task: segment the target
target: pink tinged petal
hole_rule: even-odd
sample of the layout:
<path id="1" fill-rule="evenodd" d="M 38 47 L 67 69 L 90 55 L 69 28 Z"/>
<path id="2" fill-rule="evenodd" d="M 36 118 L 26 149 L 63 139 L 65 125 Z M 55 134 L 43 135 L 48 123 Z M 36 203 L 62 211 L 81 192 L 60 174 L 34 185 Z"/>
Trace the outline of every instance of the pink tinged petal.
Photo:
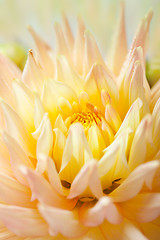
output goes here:
<path id="1" fill-rule="evenodd" d="M 16 111 L 18 112 L 25 124 L 27 129 L 29 132 L 33 132 L 35 128 L 34 127 L 34 95 L 30 90 L 29 88 L 25 86 L 22 81 L 14 81 L 12 85 L 13 85 L 13 90 L 16 101 Z"/>
<path id="2" fill-rule="evenodd" d="M 77 175 L 71 185 L 70 194 L 69 192 L 68 198 L 73 198 L 79 195 L 80 195 L 89 187 L 91 191 L 96 198 L 99 198 L 103 196 L 102 188 L 98 174 L 97 163 L 96 161 L 92 160 L 92 162 L 85 164 Z"/>
<path id="3" fill-rule="evenodd" d="M 131 128 L 134 133 L 137 128 L 140 122 L 140 111 L 143 104 L 141 100 L 138 97 L 138 99 L 134 101 L 134 102 L 127 113 L 121 125 L 121 126 L 116 134 L 116 136 L 114 137 L 116 137 L 127 128 L 129 128 L 127 127 Z"/>
<path id="4" fill-rule="evenodd" d="M 160 193 L 141 193 L 143 194 L 138 194 L 137 196 L 132 199 L 131 199 L 128 201 L 120 203 L 120 206 L 122 207 L 123 215 L 129 219 L 140 222 L 150 222 L 160 216 Z"/>
<path id="5" fill-rule="evenodd" d="M 78 217 L 76 212 L 69 211 L 65 210 L 59 209 L 42 204 L 39 204 L 39 210 L 42 215 L 49 225 L 49 234 L 52 236 L 57 236 L 58 234 L 59 233 L 63 235 L 65 237 L 72 238 L 76 238 L 84 235 L 88 230 L 88 228 L 84 226 L 79 222 Z"/>
<path id="6" fill-rule="evenodd" d="M 93 158 L 98 159 L 100 159 L 106 146 L 103 136 L 101 133 L 101 132 L 96 124 L 93 124 L 88 130 L 87 138 L 88 142 L 89 145 L 93 155 Z"/>
<path id="7" fill-rule="evenodd" d="M 63 20 L 64 34 L 66 41 L 67 44 L 71 52 L 73 49 L 74 43 L 74 39 L 70 26 L 69 22 L 65 14 L 63 14 Z"/>
<path id="8" fill-rule="evenodd" d="M 66 57 L 62 55 L 58 55 L 57 58 L 57 81 L 61 81 L 70 86 L 70 88 L 74 88 L 75 92 L 78 94 L 84 89 L 82 89 L 83 87 L 82 78 L 77 74 L 69 63 Z"/>
<path id="9" fill-rule="evenodd" d="M 117 76 L 119 73 L 121 68 L 127 54 L 127 41 L 126 36 L 125 21 L 124 4 L 124 2 L 121 2 L 121 6 L 120 13 L 117 30 L 115 39 L 114 44 L 113 54 L 112 67 L 113 71 Z"/>
<path id="10" fill-rule="evenodd" d="M 47 164 L 47 172 L 49 180 L 52 186 L 57 192 L 58 193 L 61 195 L 65 195 L 63 193 L 63 191 L 61 183 L 56 167 L 54 162 L 51 158 L 47 157 L 46 156 L 47 160 L 46 158 Z"/>
<path id="11" fill-rule="evenodd" d="M 146 238 L 140 230 L 138 226 L 136 224 L 129 221 L 125 219 L 121 224 L 115 225 L 112 224 L 106 221 L 101 225 L 101 229 L 103 233 L 107 240 L 136 240 L 134 239 L 141 240 L 148 240 L 148 238 Z"/>
<path id="12" fill-rule="evenodd" d="M 50 77 L 53 77 L 54 75 L 55 67 L 53 61 L 52 61 L 50 56 L 51 50 L 51 48 L 40 38 L 32 28 L 31 26 L 28 26 L 28 29 L 32 36 L 34 40 L 35 41 L 39 56 L 41 63 L 45 70 L 47 75 Z"/>
<path id="13" fill-rule="evenodd" d="M 9 231 L 6 227 L 2 227 L 2 229 L 0 226 L 0 240 L 23 240 L 24 238 L 16 236 L 15 234 Z"/>
<path id="14" fill-rule="evenodd" d="M 84 225 L 89 227 L 93 227 L 101 225 L 104 221 L 105 220 L 109 221 L 112 224 L 119 224 L 122 222 L 123 218 L 119 211 L 117 207 L 112 201 L 109 197 L 101 197 L 98 202 L 93 206 L 89 203 L 83 204 L 79 211 L 79 214 L 80 220 L 83 224 Z"/>
<path id="15" fill-rule="evenodd" d="M 151 89 L 151 102 L 150 105 L 152 111 L 156 103 L 160 97 L 160 80 L 158 80 L 153 86 Z"/>
<path id="16" fill-rule="evenodd" d="M 39 202 L 42 203 L 60 208 L 67 209 L 72 209 L 75 205 L 77 201 L 77 199 L 69 200 L 59 195 L 44 177 L 35 172 L 34 172 L 31 170 L 23 167 L 21 169 L 24 175 L 27 179 L 31 189 L 32 193 L 32 200 L 38 199 Z"/>
<path id="17" fill-rule="evenodd" d="M 13 178 L 1 173 L 0 174 L 0 200 L 8 204 L 20 206 L 25 207 L 36 207 L 36 203 L 30 201 L 31 197 L 31 193 L 30 189 L 23 185 Z"/>
<path id="18" fill-rule="evenodd" d="M 79 123 L 75 123 L 70 126 L 69 133 L 67 138 L 65 147 L 63 152 L 62 161 L 60 172 L 60 178 L 67 181 L 71 183 L 80 170 L 83 165 L 93 159 L 93 157 L 86 138 L 83 126 Z"/>
<path id="19" fill-rule="evenodd" d="M 59 173 L 61 167 L 62 159 L 63 151 L 65 148 L 66 142 L 66 138 L 64 134 L 62 133 L 60 129 L 56 128 L 55 130 L 54 128 L 55 138 L 53 150 L 53 157 L 56 167 Z"/>
<path id="20" fill-rule="evenodd" d="M 48 230 L 47 229 L 48 227 L 46 223 L 42 218 L 38 212 L 37 210 L 33 209 L 13 206 L 9 206 L 1 204 L 0 205 L 0 219 L 8 229 L 14 233 L 18 236 L 27 237 L 33 237 L 44 236 L 48 234 Z"/>
<path id="21" fill-rule="evenodd" d="M 34 157 L 35 155 L 35 141 L 32 137 L 28 132 L 24 124 L 24 123 L 18 114 L 7 104 L 3 101 L 1 103 L 2 108 L 6 123 L 7 131 L 13 138 L 15 138 L 22 148 L 23 148 L 27 155 Z"/>
<path id="22" fill-rule="evenodd" d="M 145 94 L 144 81 L 148 81 L 147 80 L 143 78 L 145 77 L 144 72 L 142 65 L 138 60 L 134 65 L 134 70 L 131 81 L 129 91 L 129 105 L 131 106 L 134 101 L 138 98 L 140 98 L 141 99 L 143 103 L 142 112 L 142 116 L 144 116 L 148 113 L 150 112 L 149 107 L 149 105 L 146 99 Z"/>
<path id="23" fill-rule="evenodd" d="M 33 164 L 32 163 L 23 150 L 19 145 L 14 138 L 12 138 L 9 134 L 4 132 L 3 135 L 3 139 L 9 151 L 10 155 L 10 160 L 12 169 L 16 177 L 22 184 L 27 185 L 28 185 L 26 178 L 24 178 L 24 177 L 20 170 L 19 171 L 19 166 L 21 165 L 25 165 L 27 167 L 34 168 Z"/>
<path id="24" fill-rule="evenodd" d="M 9 152 L 5 144 L 1 138 L 0 141 L 0 147 L 1 145 L 0 150 L 0 172 L 3 174 L 5 174 L 12 177 L 14 176 L 11 166 L 10 161 L 10 157 Z"/>
<path id="25" fill-rule="evenodd" d="M 141 122 L 138 127 L 134 136 L 130 151 L 129 159 L 128 163 L 131 171 L 136 167 L 144 162 L 145 162 L 146 159 L 148 154 L 146 153 L 153 154 L 151 153 L 155 152 L 155 148 L 153 144 L 152 135 L 152 124 L 151 115 L 147 115 Z M 152 145 L 152 150 L 151 148 Z M 150 145 L 150 149 L 149 147 Z"/>
<path id="26" fill-rule="evenodd" d="M 22 74 L 22 81 L 30 88 L 35 91 L 38 91 L 39 94 L 41 94 L 42 89 L 44 81 L 45 77 L 46 79 L 46 74 L 44 72 L 42 68 L 36 61 L 33 53 L 31 49 L 28 54 L 28 58 Z"/>
<path id="27" fill-rule="evenodd" d="M 42 120 L 45 113 L 45 111 L 41 100 L 40 99 L 38 94 L 36 94 L 35 97 L 34 112 L 34 124 L 36 129 L 38 128 Z"/>
<path id="28" fill-rule="evenodd" d="M 159 167 L 157 169 L 153 179 L 152 186 L 152 191 L 157 192 L 159 191 L 160 187 L 160 159 L 159 161 Z"/>
<path id="29" fill-rule="evenodd" d="M 152 184 L 153 178 L 158 167 L 159 167 L 159 163 L 158 160 L 153 160 L 153 161 L 142 164 L 135 169 L 124 181 L 120 186 L 113 191 L 110 195 L 115 202 L 123 202 L 128 200 L 132 198 L 138 194 L 142 188 L 142 187 L 144 184 L 145 183 L 148 188 L 151 189 L 152 189 Z"/>
<path id="30" fill-rule="evenodd" d="M 0 78 L 0 83 L 1 81 L 1 80 L 7 83 L 5 84 L 10 88 L 12 88 L 12 82 L 15 78 L 20 79 L 21 79 L 21 70 L 18 68 L 16 64 L 15 64 L 6 57 L 2 55 L 0 55 L 0 71 L 1 73 Z"/>
<path id="31" fill-rule="evenodd" d="M 83 71 L 83 65 L 84 51 L 84 47 L 85 43 L 84 38 L 85 27 L 83 22 L 82 19 L 78 18 L 78 22 L 77 33 L 75 41 L 74 50 L 73 55 L 74 53 L 74 63 L 79 74 L 82 75 Z"/>

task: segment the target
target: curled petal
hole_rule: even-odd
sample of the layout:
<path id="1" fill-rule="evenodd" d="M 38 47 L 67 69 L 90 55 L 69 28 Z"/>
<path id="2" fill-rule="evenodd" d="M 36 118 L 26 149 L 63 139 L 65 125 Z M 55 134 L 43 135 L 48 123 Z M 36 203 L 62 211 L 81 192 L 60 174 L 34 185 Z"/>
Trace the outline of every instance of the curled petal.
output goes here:
<path id="1" fill-rule="evenodd" d="M 9 206 L 1 204 L 0 205 L 0 219 L 9 230 L 13 232 L 18 236 L 27 237 L 35 237 L 44 236 L 48 234 L 48 227 L 46 223 L 42 218 L 37 210 L 29 208 L 25 208 L 16 206 Z"/>
<path id="2" fill-rule="evenodd" d="M 81 222 L 86 226 L 90 227 L 94 227 L 102 224 L 106 218 L 110 223 L 115 224 L 120 224 L 123 219 L 117 207 L 112 201 L 109 197 L 103 197 L 99 199 L 99 200 L 94 206 L 90 206 L 90 204 L 89 203 L 83 204 L 79 211 L 79 214 Z"/>
<path id="3" fill-rule="evenodd" d="M 59 233 L 60 233 L 64 236 L 70 238 L 76 238 L 81 236 L 85 234 L 88 230 L 88 228 L 82 225 L 79 221 L 76 212 L 69 211 L 67 210 L 59 209 L 45 205 L 46 204 L 39 204 L 39 206 L 38 207 L 40 212 L 49 225 L 49 234 L 53 236 L 55 236 Z"/>
<path id="4" fill-rule="evenodd" d="M 114 201 L 119 202 L 127 201 L 137 195 L 140 191 L 144 183 L 145 183 L 148 188 L 150 189 L 152 188 L 152 184 L 153 178 L 158 167 L 159 167 L 159 163 L 158 159 L 153 161 L 142 164 L 135 169 L 124 181 L 120 186 L 113 191 L 110 195 Z"/>

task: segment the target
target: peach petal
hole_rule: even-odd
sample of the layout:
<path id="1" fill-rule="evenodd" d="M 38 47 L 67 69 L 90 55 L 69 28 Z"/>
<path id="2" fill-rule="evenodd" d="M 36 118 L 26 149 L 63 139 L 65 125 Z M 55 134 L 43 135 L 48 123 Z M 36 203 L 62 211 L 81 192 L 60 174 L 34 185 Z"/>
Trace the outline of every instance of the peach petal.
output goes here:
<path id="1" fill-rule="evenodd" d="M 157 160 L 153 160 L 153 161 L 142 164 L 136 168 L 131 173 L 118 188 L 115 189 L 110 195 L 115 202 L 123 202 L 128 200 L 132 198 L 137 195 L 140 191 L 144 183 L 145 183 L 148 188 L 150 189 L 152 188 L 152 184 L 153 178 L 157 169 L 159 166 L 159 161 Z"/>
<path id="2" fill-rule="evenodd" d="M 71 51 L 73 50 L 74 43 L 74 39 L 70 26 L 69 22 L 65 14 L 63 14 L 63 20 L 64 34 L 66 41 L 68 46 Z"/>
<path id="3" fill-rule="evenodd" d="M 35 94 L 35 98 L 34 111 L 34 124 L 36 129 L 38 128 L 42 120 L 45 113 L 45 111 L 41 100 L 38 94 Z"/>
<path id="4" fill-rule="evenodd" d="M 137 196 L 132 199 L 131 199 L 128 201 L 120 203 L 120 206 L 122 207 L 123 215 L 129 219 L 140 222 L 150 222 L 160 216 L 160 193 L 141 193 L 143 194 L 138 194 Z"/>
<path id="5" fill-rule="evenodd" d="M 24 123 L 20 117 L 8 104 L 3 101 L 2 100 L 1 104 L 5 119 L 6 123 L 7 131 L 13 138 L 15 138 L 20 145 L 29 156 L 34 157 L 35 155 L 35 142 L 31 135 L 27 131 L 25 126 Z"/>
<path id="6" fill-rule="evenodd" d="M 50 77 L 53 77 L 54 75 L 55 67 L 53 61 L 52 61 L 49 53 L 51 52 L 51 48 L 38 36 L 31 26 L 28 26 L 28 29 L 32 36 L 36 44 L 36 45 L 40 59 L 41 63 L 45 70 L 47 75 Z"/>
<path id="7" fill-rule="evenodd" d="M 68 199 L 76 197 L 81 194 L 85 191 L 87 187 L 89 187 L 91 191 L 97 199 L 103 196 L 103 194 L 101 184 L 98 175 L 97 163 L 94 161 L 84 165 L 78 174 L 75 178 L 71 185 L 70 194 L 69 192 Z"/>
<path id="8" fill-rule="evenodd" d="M 25 207 L 35 207 L 35 202 L 30 202 L 31 195 L 31 191 L 25 186 L 20 183 L 13 178 L 1 173 L 0 174 L 0 200 L 4 202 L 9 204 L 14 205 Z"/>
<path id="9" fill-rule="evenodd" d="M 134 239 L 143 240 L 147 240 L 149 239 L 145 237 L 139 228 L 136 224 L 129 221 L 125 219 L 121 224 L 115 225 L 112 224 L 106 221 L 101 225 L 101 229 L 103 233 L 107 240 L 118 240 L 136 240 Z"/>
<path id="10" fill-rule="evenodd" d="M 11 177 L 15 176 L 14 175 L 11 167 L 10 161 L 10 157 L 9 152 L 5 144 L 1 138 L 0 139 L 0 147 L 1 145 L 0 150 L 0 172 L 3 174 L 5 174 Z"/>
<path id="11" fill-rule="evenodd" d="M 28 58 L 22 74 L 22 80 L 27 86 L 35 91 L 38 91 L 39 94 L 41 94 L 42 89 L 44 81 L 45 77 L 46 79 L 46 74 L 45 74 L 43 69 L 42 68 L 36 61 L 32 50 L 30 50 L 28 54 Z"/>
<path id="12" fill-rule="evenodd" d="M 79 222 L 76 212 L 69 211 L 67 210 L 59 209 L 45 205 L 46 204 L 39 204 L 39 206 L 38 207 L 40 212 L 49 225 L 49 231 L 50 235 L 55 236 L 59 233 L 60 233 L 64 236 L 70 238 L 76 238 L 84 235 L 88 230 L 88 228 L 84 226 Z"/>
<path id="13" fill-rule="evenodd" d="M 67 209 L 72 209 L 75 205 L 77 201 L 77 199 L 69 200 L 59 195 L 49 183 L 48 181 L 37 173 L 31 170 L 24 167 L 21 169 L 23 173 L 26 177 L 30 186 L 32 193 L 32 200 L 37 199 L 38 199 L 40 203 L 42 203 L 46 204 L 60 208 Z"/>
<path id="14" fill-rule="evenodd" d="M 22 184 L 27 185 L 29 184 L 27 182 L 23 175 L 19 169 L 20 164 L 21 165 L 25 165 L 27 167 L 34 168 L 33 164 L 32 163 L 23 150 L 19 145 L 14 138 L 11 137 L 8 133 L 4 132 L 3 135 L 3 139 L 9 151 L 10 155 L 10 160 L 12 169 L 16 177 Z"/>
<path id="15" fill-rule="evenodd" d="M 157 240 L 159 239 L 160 233 L 160 226 L 159 226 L 153 222 L 149 223 L 143 223 L 142 222 L 141 227 L 144 233 L 148 239 Z"/>
<path id="16" fill-rule="evenodd" d="M 83 204 L 79 211 L 79 214 L 80 220 L 84 225 L 89 227 L 93 227 L 101 225 L 104 221 L 106 218 L 110 223 L 115 224 L 119 224 L 122 222 L 123 218 L 120 213 L 117 207 L 112 201 L 109 197 L 103 197 L 99 199 L 99 200 L 94 206 L 90 206 L 90 204 L 89 203 Z"/>
<path id="17" fill-rule="evenodd" d="M 113 54 L 112 67 L 113 71 L 117 76 L 119 73 L 121 68 L 127 54 L 127 41 L 126 36 L 125 21 L 124 4 L 124 2 L 121 2 L 120 16 L 119 17 L 118 26 L 116 34 L 116 36 L 114 44 Z"/>
<path id="18" fill-rule="evenodd" d="M 8 229 L 17 235 L 17 236 L 28 237 L 28 236 L 33 237 L 43 236 L 47 235 L 48 232 L 47 227 L 48 229 L 47 225 L 40 215 L 37 210 L 33 209 L 20 207 L 16 206 L 9 206 L 1 204 L 0 205 L 0 219 Z"/>
<path id="19" fill-rule="evenodd" d="M 154 107 L 160 97 L 160 80 L 158 80 L 153 86 L 151 89 L 151 100 L 150 105 L 152 111 Z"/>
<path id="20" fill-rule="evenodd" d="M 153 141 L 157 149 L 158 150 L 159 150 L 160 144 L 160 133 L 159 135 L 160 127 L 160 120 L 159 116 L 160 108 L 160 98 L 159 98 L 156 103 L 154 107 L 152 115 L 153 117 Z"/>

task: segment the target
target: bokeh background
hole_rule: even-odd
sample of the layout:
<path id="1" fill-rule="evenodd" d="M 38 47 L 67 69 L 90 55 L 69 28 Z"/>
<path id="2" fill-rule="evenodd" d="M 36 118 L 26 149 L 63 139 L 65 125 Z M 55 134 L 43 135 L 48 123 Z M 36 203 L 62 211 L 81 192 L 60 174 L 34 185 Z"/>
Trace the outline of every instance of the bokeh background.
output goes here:
<path id="1" fill-rule="evenodd" d="M 64 10 L 66 12 L 72 27 L 74 33 L 76 33 L 76 16 L 79 15 L 83 18 L 87 27 L 94 35 L 102 51 L 107 51 L 110 47 L 115 29 L 121 0 L 0 0 L 0 42 L 19 42 L 27 48 L 31 48 L 33 43 L 31 37 L 28 32 L 26 26 L 30 23 L 34 28 L 50 45 L 54 46 L 55 41 L 54 40 L 53 25 L 55 21 L 61 21 L 61 14 Z M 129 45 L 140 20 L 148 12 L 151 7 L 154 11 L 154 16 L 151 24 L 150 37 L 149 54 L 154 56 L 154 55 L 158 54 L 157 47 L 158 45 L 160 50 L 160 0 L 125 0 L 127 36 Z"/>

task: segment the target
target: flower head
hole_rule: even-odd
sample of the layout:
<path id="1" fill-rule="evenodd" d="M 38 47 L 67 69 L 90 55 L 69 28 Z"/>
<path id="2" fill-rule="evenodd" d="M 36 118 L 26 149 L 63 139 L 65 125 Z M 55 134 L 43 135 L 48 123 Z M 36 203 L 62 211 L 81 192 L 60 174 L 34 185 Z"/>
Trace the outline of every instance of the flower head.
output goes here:
<path id="1" fill-rule="evenodd" d="M 41 39 L 30 26 L 29 30 L 35 41 L 37 48 L 37 52 L 30 50 L 23 72 L 12 62 L 3 56 L 0 57 L 0 72 L 1 117 L 0 180 L 0 207 L 1 235 L 8 236 L 12 239 L 141 239 L 158 239 L 160 228 L 159 222 L 160 210 L 160 158 L 159 154 L 160 146 L 160 93 L 159 82 L 151 89 L 146 79 L 145 68 L 146 41 L 152 16 L 151 10 L 140 24 L 133 41 L 128 52 L 124 20 L 124 8 L 122 3 L 120 22 L 115 41 L 113 55 L 109 68 L 103 58 L 92 34 L 86 30 L 82 20 L 78 18 L 78 29 L 76 37 L 73 37 L 67 18 L 63 15 L 63 30 L 60 24 L 56 23 L 55 28 L 57 48 L 53 50 Z"/>

